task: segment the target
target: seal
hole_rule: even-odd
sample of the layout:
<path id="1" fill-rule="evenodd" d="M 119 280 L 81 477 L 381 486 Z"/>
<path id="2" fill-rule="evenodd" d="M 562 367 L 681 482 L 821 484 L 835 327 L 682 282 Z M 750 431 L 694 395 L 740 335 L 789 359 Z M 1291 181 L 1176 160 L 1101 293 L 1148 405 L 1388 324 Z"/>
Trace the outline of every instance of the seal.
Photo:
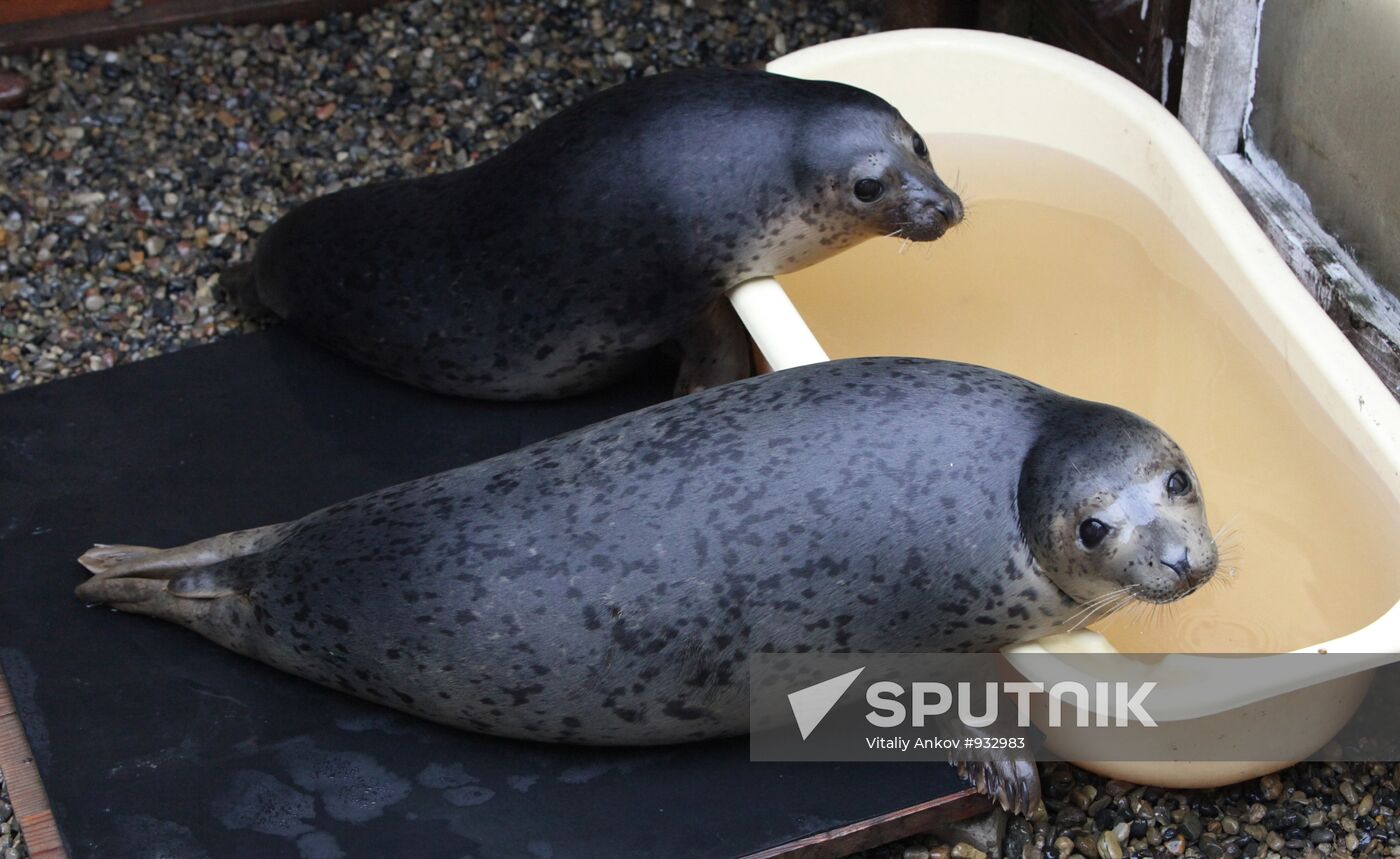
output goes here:
<path id="1" fill-rule="evenodd" d="M 635 80 L 599 93 L 551 117 L 497 156 L 462 171 L 354 188 L 310 201 L 282 217 L 259 239 L 251 266 L 226 272 L 226 287 L 243 306 L 262 305 L 325 346 L 395 379 L 450 395 L 509 400 L 562 397 L 593 390 L 620 376 L 660 344 L 678 344 L 682 355 L 678 394 L 748 376 L 751 370 L 747 335 L 723 293 L 745 279 L 791 272 L 872 236 L 893 235 L 919 241 L 935 240 L 964 216 L 961 202 L 936 174 L 924 141 L 891 105 L 871 93 L 843 84 L 796 79 L 759 71 L 709 69 L 680 71 Z"/>
<path id="2" fill-rule="evenodd" d="M 579 744 L 661 744 L 740 734 L 748 730 L 748 655 L 757 652 L 984 652 L 1059 631 L 1086 611 L 1136 599 L 1162 603 L 1188 594 L 1212 577 L 1217 558 L 1195 475 L 1183 452 L 1152 423 L 1121 409 L 1068 397 L 994 370 L 950 362 L 883 358 L 830 362 L 745 380 L 637 411 L 479 463 L 387 488 L 286 522 L 166 549 L 98 545 L 79 559 L 94 575 L 76 589 L 81 599 L 180 623 L 229 649 L 336 689 L 449 725 L 502 736 Z M 1038 791 L 1033 765 L 991 762 L 977 780 L 1015 807 L 1033 807 Z"/>

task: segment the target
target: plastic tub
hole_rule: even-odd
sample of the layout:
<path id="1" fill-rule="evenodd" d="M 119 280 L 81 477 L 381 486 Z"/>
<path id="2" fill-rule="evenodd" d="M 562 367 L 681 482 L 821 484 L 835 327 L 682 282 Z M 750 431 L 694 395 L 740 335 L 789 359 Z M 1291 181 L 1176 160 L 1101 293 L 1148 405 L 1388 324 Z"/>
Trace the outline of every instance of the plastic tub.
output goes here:
<path id="1" fill-rule="evenodd" d="M 1213 525 L 1232 521 L 1239 532 L 1218 586 L 1148 616 L 1141 612 L 1008 650 L 1008 658 L 1080 651 L 1199 653 L 1330 652 L 1336 670 L 1216 690 L 1170 724 L 1179 743 L 1222 724 L 1284 737 L 1278 762 L 1220 762 L 1220 746 L 1196 762 L 1105 765 L 1079 759 L 1069 733 L 1049 739 L 1066 757 L 1118 777 L 1170 786 L 1202 786 L 1233 782 L 1309 756 L 1349 717 L 1365 689 L 1373 659 L 1346 659 L 1347 654 L 1400 654 L 1400 406 L 1299 283 L 1207 158 L 1173 116 L 1126 80 L 1067 52 L 1013 37 L 958 30 L 905 30 L 845 40 L 800 51 L 769 64 L 773 73 L 846 82 L 875 92 L 893 103 L 928 140 L 937 167 L 970 201 L 969 221 L 938 242 L 903 249 L 869 242 L 791 277 L 750 281 L 731 293 L 761 355 L 776 369 L 857 354 L 924 355 L 998 367 L 1066 392 L 1131 408 L 1159 424 L 1184 446 L 1201 478 Z"/>

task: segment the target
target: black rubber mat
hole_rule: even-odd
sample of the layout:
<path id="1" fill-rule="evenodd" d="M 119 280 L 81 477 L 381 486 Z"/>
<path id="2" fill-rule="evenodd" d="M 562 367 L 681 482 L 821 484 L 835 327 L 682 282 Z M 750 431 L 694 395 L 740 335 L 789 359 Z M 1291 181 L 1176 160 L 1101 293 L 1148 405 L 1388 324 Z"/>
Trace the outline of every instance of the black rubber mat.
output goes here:
<path id="1" fill-rule="evenodd" d="M 443 728 L 336 693 L 229 653 L 179 627 L 81 604 L 71 592 L 86 574 L 73 560 L 94 541 L 169 546 L 226 531 L 288 519 L 369 490 L 484 458 L 667 397 L 675 368 L 661 362 L 642 376 L 600 395 L 556 403 L 506 404 L 447 399 L 386 382 L 276 330 L 0 396 L 0 655 L 71 855 L 85 859 L 229 857 L 404 857 L 564 859 L 568 857 L 732 857 L 922 803 L 965 787 L 945 765 L 751 764 L 746 741 L 622 751 L 551 746 L 494 739 Z"/>

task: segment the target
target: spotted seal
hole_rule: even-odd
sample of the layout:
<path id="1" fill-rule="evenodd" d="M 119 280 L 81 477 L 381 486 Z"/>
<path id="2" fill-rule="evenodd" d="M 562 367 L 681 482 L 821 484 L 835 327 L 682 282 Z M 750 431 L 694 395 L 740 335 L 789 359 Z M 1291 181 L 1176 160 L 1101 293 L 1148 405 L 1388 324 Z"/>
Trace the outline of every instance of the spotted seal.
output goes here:
<path id="1" fill-rule="evenodd" d="M 788 273 L 873 236 L 897 235 L 918 241 L 934 240 L 963 217 L 962 203 L 936 174 L 923 140 L 889 103 L 859 88 L 753 71 L 709 69 L 680 71 L 635 80 L 600 93 L 550 118 L 497 156 L 461 171 L 346 190 L 310 201 L 282 217 L 259 239 L 251 266 L 227 272 L 228 289 L 245 304 L 260 304 L 319 342 L 390 377 L 442 393 L 497 400 L 551 398 L 586 392 L 624 373 L 654 346 L 675 343 L 683 353 L 678 394 L 749 375 L 749 341 L 723 292 L 746 278 Z"/>
<path id="2" fill-rule="evenodd" d="M 658 744 L 744 733 L 748 725 L 748 656 L 755 652 L 981 652 L 1052 633 L 1117 591 L 1154 603 L 1177 599 L 1211 578 L 1217 559 L 1195 475 L 1183 452 L 1154 425 L 1127 411 L 1062 395 L 995 370 L 950 362 L 885 358 L 830 362 L 745 380 L 637 411 L 479 463 L 387 488 L 287 522 L 223 535 L 167 550 L 98 545 L 80 559 L 95 574 L 76 589 L 82 599 L 180 623 L 228 648 L 319 683 L 449 725 L 510 737 L 583 744 Z M 1030 804 L 1037 791 L 1034 766 L 993 763 L 979 781 Z"/>

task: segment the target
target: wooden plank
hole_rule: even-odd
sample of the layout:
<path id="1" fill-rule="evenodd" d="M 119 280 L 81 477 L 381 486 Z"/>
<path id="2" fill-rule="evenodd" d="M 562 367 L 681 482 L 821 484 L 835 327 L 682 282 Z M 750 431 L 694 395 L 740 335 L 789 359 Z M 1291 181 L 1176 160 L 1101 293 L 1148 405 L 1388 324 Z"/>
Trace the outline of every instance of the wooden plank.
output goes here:
<path id="1" fill-rule="evenodd" d="M 0 25 L 56 17 L 78 13 L 104 10 L 109 7 L 109 0 L 0 0 Z"/>
<path id="2" fill-rule="evenodd" d="M 973 28 L 977 26 L 979 0 L 884 0 L 881 29 L 888 30 L 910 28 L 938 27 Z"/>
<path id="3" fill-rule="evenodd" d="M 1179 98 L 1187 24 L 1187 0 L 1119 0 L 1111 3 L 1092 0 L 1034 0 L 1031 5 L 1029 27 L 1031 37 L 1065 49 L 1098 62 L 1130 80 L 1156 97 L 1174 112 Z"/>
<path id="4" fill-rule="evenodd" d="M 1217 159 L 1219 167 L 1296 275 L 1395 395 L 1400 396 L 1400 316 L 1400 298 L 1377 284 L 1317 221 L 1299 191 L 1282 187 L 1255 163 L 1266 156 L 1254 151 L 1248 155 L 1228 154 Z"/>
<path id="5" fill-rule="evenodd" d="M 1186 50 L 1179 118 L 1208 154 L 1218 156 L 1240 151 L 1244 134 L 1244 125 L 1254 80 L 1261 0 L 1193 0 L 1186 32 Z"/>
<path id="6" fill-rule="evenodd" d="M 941 824 L 962 819 L 991 810 L 992 802 L 988 797 L 970 788 L 963 791 L 843 827 L 773 847 L 747 856 L 742 859 L 835 859 L 932 830 Z"/>
<path id="7" fill-rule="evenodd" d="M 0 670 L 0 770 L 3 774 L 15 818 L 23 835 L 32 859 L 67 859 L 66 851 L 52 814 L 50 803 L 42 783 L 10 690 L 4 675 Z"/>
<path id="8" fill-rule="evenodd" d="M 339 11 L 362 12 L 389 0 L 162 0 L 145 4 L 118 18 L 105 11 L 90 12 L 0 26 L 0 53 L 49 47 L 89 44 L 108 45 L 126 42 L 148 33 L 208 23 L 241 24 L 315 18 Z"/>

